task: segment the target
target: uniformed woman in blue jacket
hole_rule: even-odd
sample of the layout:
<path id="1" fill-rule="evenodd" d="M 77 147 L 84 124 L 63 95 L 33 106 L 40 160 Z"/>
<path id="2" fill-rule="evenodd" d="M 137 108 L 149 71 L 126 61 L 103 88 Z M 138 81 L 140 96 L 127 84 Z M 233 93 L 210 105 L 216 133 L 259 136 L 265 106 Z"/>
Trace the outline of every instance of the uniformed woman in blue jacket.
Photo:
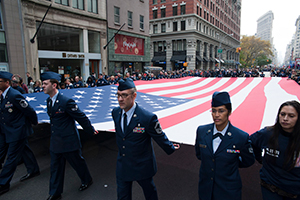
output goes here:
<path id="1" fill-rule="evenodd" d="M 290 200 L 295 199 L 300 200 L 300 115 L 300 104 L 296 101 L 287 101 L 280 106 L 275 125 L 259 130 L 250 137 L 256 158 L 262 165 L 260 172 L 262 196 L 264 200 Z"/>

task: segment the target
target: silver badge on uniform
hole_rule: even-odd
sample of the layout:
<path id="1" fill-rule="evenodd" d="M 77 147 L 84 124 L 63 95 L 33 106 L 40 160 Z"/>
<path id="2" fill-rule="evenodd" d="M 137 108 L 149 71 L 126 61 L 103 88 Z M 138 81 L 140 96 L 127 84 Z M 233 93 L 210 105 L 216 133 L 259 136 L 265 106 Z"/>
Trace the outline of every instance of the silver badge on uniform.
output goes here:
<path id="1" fill-rule="evenodd" d="M 157 120 L 155 127 L 154 127 L 157 133 L 157 134 L 161 134 L 162 133 L 162 129 L 159 122 Z"/>
<path id="2" fill-rule="evenodd" d="M 249 149 L 249 153 L 253 153 L 253 148 L 251 147 L 249 147 L 248 151 Z"/>
<path id="3" fill-rule="evenodd" d="M 70 109 L 73 111 L 76 111 L 78 108 L 78 106 L 76 105 L 75 104 L 75 108 Z"/>
<path id="4" fill-rule="evenodd" d="M 13 111 L 10 107 L 8 110 L 9 113 L 13 112 Z"/>
<path id="5" fill-rule="evenodd" d="M 23 100 L 20 100 L 19 104 L 20 104 L 22 108 L 27 108 L 28 106 L 28 104 L 26 100 L 25 99 L 21 99 Z"/>

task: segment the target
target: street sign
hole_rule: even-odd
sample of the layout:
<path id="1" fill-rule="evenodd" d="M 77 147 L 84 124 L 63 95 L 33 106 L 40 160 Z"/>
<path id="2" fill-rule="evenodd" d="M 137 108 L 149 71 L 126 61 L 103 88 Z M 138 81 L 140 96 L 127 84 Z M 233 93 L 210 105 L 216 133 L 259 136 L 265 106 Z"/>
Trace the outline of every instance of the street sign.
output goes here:
<path id="1" fill-rule="evenodd" d="M 222 49 L 218 49 L 218 53 L 222 53 L 223 50 Z"/>

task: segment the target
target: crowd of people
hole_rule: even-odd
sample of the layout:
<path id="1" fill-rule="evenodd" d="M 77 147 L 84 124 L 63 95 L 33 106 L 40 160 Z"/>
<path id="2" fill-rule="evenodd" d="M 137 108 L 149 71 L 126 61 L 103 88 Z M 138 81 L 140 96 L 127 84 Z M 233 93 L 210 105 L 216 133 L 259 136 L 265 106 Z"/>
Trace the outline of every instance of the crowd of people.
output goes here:
<path id="1" fill-rule="evenodd" d="M 271 77 L 287 77 L 295 81 L 300 85 L 300 70 L 296 69 L 284 68 L 269 68 L 262 70 L 255 68 L 233 69 L 223 69 L 215 68 L 217 69 L 201 70 L 202 69 L 188 70 L 181 69 L 179 70 L 169 71 L 161 70 L 157 75 L 151 72 L 143 72 L 145 73 L 133 72 L 131 75 L 128 71 L 124 76 L 119 73 L 109 76 L 104 73 L 100 73 L 97 79 L 95 73 L 92 73 L 85 82 L 81 76 L 75 76 L 73 80 L 73 78 L 67 78 L 62 81 L 59 85 L 60 89 L 69 89 L 87 87 L 98 87 L 106 85 L 111 85 L 118 84 L 119 80 L 128 78 L 129 76 L 133 81 L 141 80 L 146 81 L 150 81 L 158 79 L 173 79 L 185 77 L 189 76 L 198 77 L 206 77 L 204 78 L 213 77 L 265 77 L 265 71 L 269 72 Z M 43 91 L 42 85 L 40 80 L 34 81 L 31 76 L 29 72 L 27 72 L 27 86 L 24 82 L 21 76 L 17 74 L 13 75 L 12 83 L 12 87 L 18 90 L 23 94 L 28 93 L 35 93 Z"/>

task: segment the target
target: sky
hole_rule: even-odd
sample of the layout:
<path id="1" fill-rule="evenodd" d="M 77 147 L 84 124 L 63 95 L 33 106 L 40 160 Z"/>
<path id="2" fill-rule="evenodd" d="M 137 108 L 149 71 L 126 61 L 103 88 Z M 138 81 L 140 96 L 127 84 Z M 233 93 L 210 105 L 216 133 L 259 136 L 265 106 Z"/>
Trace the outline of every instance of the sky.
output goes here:
<path id="1" fill-rule="evenodd" d="M 266 13 L 271 10 L 274 15 L 272 37 L 273 35 L 273 42 L 276 49 L 277 49 L 279 62 L 282 63 L 285 55 L 286 47 L 291 41 L 292 37 L 296 30 L 296 25 L 295 27 L 296 20 L 300 15 L 300 0 L 288 0 L 284 1 L 278 0 L 242 0 L 241 21 L 241 35 L 246 35 L 248 36 L 255 35 L 257 28 L 257 21 L 260 17 Z"/>

